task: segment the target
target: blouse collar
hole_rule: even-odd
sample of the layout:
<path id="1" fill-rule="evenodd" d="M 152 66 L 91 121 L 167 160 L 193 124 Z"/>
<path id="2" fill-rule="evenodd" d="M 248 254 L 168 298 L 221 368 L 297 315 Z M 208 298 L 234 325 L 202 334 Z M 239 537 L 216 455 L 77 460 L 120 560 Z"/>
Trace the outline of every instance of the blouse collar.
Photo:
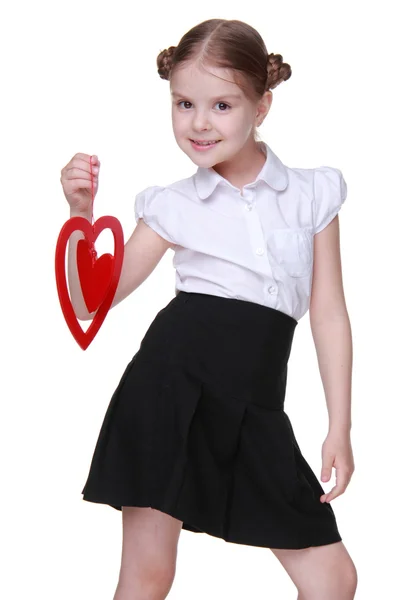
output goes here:
<path id="1" fill-rule="evenodd" d="M 255 182 L 261 180 L 277 191 L 283 191 L 288 186 L 288 177 L 286 168 L 277 156 L 264 141 L 257 142 L 264 154 L 266 154 L 266 159 L 262 168 L 256 178 Z M 231 185 L 227 180 L 220 175 L 211 167 L 209 168 L 199 167 L 194 177 L 197 192 L 200 198 L 204 199 L 210 196 L 216 188 L 218 184 L 223 183 Z"/>

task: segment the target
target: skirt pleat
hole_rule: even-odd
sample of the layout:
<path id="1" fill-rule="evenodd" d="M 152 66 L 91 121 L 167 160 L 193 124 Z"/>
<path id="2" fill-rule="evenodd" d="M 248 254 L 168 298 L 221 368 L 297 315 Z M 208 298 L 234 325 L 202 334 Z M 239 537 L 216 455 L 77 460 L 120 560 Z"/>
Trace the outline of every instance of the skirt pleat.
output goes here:
<path id="1" fill-rule="evenodd" d="M 325 491 L 300 451 L 289 417 L 284 410 L 288 362 L 296 321 L 284 313 L 253 303 L 203 294 L 180 292 L 153 320 L 136 353 L 126 368 L 108 406 L 93 455 L 87 480 L 82 492 L 84 500 L 106 504 L 121 511 L 122 506 L 152 507 L 183 521 L 183 529 L 194 532 L 203 532 L 229 542 L 263 547 L 297 549 L 341 541 L 331 504 L 318 500 Z"/>

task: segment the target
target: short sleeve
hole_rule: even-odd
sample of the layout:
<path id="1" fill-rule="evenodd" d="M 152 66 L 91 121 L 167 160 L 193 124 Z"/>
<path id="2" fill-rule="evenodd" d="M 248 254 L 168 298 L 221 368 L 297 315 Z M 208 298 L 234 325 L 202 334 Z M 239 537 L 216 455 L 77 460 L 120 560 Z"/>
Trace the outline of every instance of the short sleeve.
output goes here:
<path id="1" fill-rule="evenodd" d="M 313 209 L 314 225 L 314 234 L 318 233 L 322 230 L 332 221 L 339 211 L 347 196 L 347 185 L 340 170 L 332 167 L 324 166 L 315 169 L 314 176 L 314 205 Z"/>
<path id="2" fill-rule="evenodd" d="M 168 200 L 169 190 L 166 188 L 158 186 L 152 186 L 145 189 L 136 195 L 135 202 L 135 217 L 136 223 L 142 217 L 146 224 L 162 237 L 174 245 L 178 244 L 171 233 L 171 208 Z"/>

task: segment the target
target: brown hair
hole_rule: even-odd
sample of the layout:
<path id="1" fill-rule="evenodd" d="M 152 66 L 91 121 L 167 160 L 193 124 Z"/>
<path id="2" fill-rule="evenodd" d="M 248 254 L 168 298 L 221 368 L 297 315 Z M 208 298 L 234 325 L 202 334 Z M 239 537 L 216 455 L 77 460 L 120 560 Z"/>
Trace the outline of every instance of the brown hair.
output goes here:
<path id="1" fill-rule="evenodd" d="M 243 90 L 247 97 L 258 100 L 268 90 L 273 89 L 282 82 L 290 78 L 291 74 L 291 65 L 284 63 L 281 54 L 268 54 L 264 41 L 258 32 L 251 26 L 239 20 L 209 19 L 190 29 L 180 40 L 178 46 L 172 46 L 160 52 L 157 57 L 157 63 L 158 73 L 162 79 L 170 80 L 174 68 L 195 59 L 202 65 L 206 64 L 224 68 L 232 69 L 236 76 L 235 81 Z"/>

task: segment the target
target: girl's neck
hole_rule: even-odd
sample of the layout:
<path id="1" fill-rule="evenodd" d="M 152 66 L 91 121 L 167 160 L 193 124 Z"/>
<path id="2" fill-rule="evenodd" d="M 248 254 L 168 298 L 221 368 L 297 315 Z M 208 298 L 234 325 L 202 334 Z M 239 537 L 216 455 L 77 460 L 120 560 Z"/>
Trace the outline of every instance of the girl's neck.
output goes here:
<path id="1" fill-rule="evenodd" d="M 263 151 L 259 142 L 251 140 L 249 144 L 246 144 L 238 154 L 231 160 L 216 164 L 212 168 L 221 176 L 242 191 L 243 186 L 254 181 L 262 169 L 266 161 L 266 155 Z"/>

